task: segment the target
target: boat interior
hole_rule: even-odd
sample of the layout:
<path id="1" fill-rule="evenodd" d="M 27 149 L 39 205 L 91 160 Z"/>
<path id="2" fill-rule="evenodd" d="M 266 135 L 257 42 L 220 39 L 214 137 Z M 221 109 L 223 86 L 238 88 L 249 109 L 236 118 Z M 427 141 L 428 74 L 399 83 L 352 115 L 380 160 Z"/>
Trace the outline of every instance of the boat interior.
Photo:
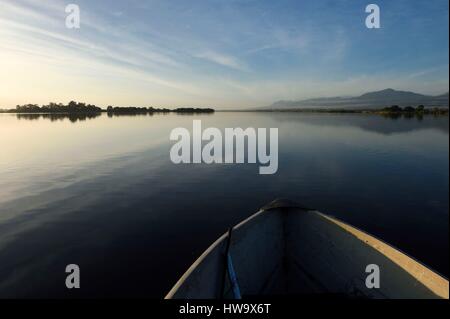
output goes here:
<path id="1" fill-rule="evenodd" d="M 340 298 L 448 298 L 449 291 L 448 280 L 391 246 L 357 229 L 334 218 L 287 201 L 274 201 L 255 214 L 234 227 L 208 248 L 184 275 L 167 296 L 167 298 L 249 298 L 265 296 L 277 297 Z M 379 287 L 372 287 L 365 284 L 370 273 L 366 272 L 367 265 L 376 265 L 379 269 Z"/>

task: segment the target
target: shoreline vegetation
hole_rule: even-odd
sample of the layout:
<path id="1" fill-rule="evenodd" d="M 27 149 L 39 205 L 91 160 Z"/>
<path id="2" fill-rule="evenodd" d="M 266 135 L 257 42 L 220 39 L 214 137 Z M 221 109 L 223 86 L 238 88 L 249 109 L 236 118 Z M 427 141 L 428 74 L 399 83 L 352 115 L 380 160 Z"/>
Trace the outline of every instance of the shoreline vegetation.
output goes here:
<path id="1" fill-rule="evenodd" d="M 0 113 L 35 114 L 93 114 L 108 113 L 108 115 L 125 115 L 127 114 L 134 115 L 160 113 L 176 113 L 185 114 L 208 113 L 213 113 L 216 111 L 211 108 L 196 108 L 186 107 L 173 109 L 148 107 L 122 107 L 108 106 L 106 110 L 94 105 L 72 101 L 66 105 L 61 103 L 50 103 L 47 105 L 40 106 L 36 104 L 17 105 L 15 109 L 0 109 Z"/>
<path id="2" fill-rule="evenodd" d="M 95 105 L 71 101 L 66 105 L 59 103 L 51 103 L 41 106 L 34 104 L 17 105 L 15 109 L 0 109 L 0 113 L 33 114 L 47 114 L 54 115 L 73 114 L 71 115 L 82 114 L 92 115 L 106 113 L 110 116 L 131 115 L 147 115 L 157 113 L 197 114 L 200 113 L 213 113 L 217 111 L 212 108 L 194 108 L 188 107 L 172 109 L 165 108 L 145 107 L 126 107 L 108 106 L 105 110 Z M 351 114 L 375 114 L 388 117 L 420 117 L 424 115 L 444 116 L 448 116 L 449 112 L 449 107 L 427 107 L 420 105 L 416 107 L 409 106 L 403 107 L 394 104 L 393 106 L 375 109 L 346 109 L 324 108 L 270 109 L 254 109 L 232 110 L 218 110 L 221 112 L 288 112 L 311 113 Z"/>
<path id="3" fill-rule="evenodd" d="M 221 112 L 286 112 L 309 113 L 341 114 L 373 114 L 392 117 L 401 116 L 410 117 L 428 115 L 440 116 L 449 114 L 449 107 L 425 107 L 424 105 L 420 105 L 416 108 L 409 106 L 403 108 L 393 104 L 393 106 L 374 109 L 375 108 L 369 109 L 350 109 L 328 108 L 299 108 L 277 109 L 258 109 L 236 110 L 224 110 Z"/>

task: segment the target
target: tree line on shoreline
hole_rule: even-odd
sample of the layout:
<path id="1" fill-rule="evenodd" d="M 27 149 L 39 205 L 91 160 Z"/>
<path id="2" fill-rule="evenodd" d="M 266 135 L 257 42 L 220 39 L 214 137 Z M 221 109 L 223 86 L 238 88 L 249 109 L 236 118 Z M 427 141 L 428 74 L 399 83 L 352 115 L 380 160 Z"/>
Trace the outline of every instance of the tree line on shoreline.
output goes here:
<path id="1" fill-rule="evenodd" d="M 168 113 L 172 112 L 179 113 L 213 113 L 215 110 L 211 108 L 178 108 L 174 109 L 147 107 L 120 107 L 108 106 L 106 110 L 94 105 L 72 101 L 66 105 L 61 103 L 50 103 L 47 105 L 40 106 L 36 104 L 17 105 L 15 109 L 4 110 L 0 109 L 0 113 L 91 113 L 89 114 L 106 112 L 109 114 L 141 114 L 164 113 Z"/>
<path id="2" fill-rule="evenodd" d="M 4 110 L 0 108 L 0 113 L 18 113 L 41 114 L 99 114 L 105 111 L 109 116 L 118 115 L 141 115 L 159 113 L 177 113 L 182 114 L 205 113 L 212 113 L 216 111 L 211 108 L 178 108 L 174 109 L 147 107 L 126 107 L 108 106 L 106 110 L 95 105 L 71 101 L 67 105 L 60 103 L 51 103 L 41 106 L 34 104 L 17 105 L 15 109 Z M 285 110 L 281 109 L 277 110 L 252 110 L 259 112 L 289 112 L 334 113 L 366 113 L 386 115 L 403 115 L 407 116 L 436 115 L 448 115 L 449 108 L 440 108 L 436 107 L 427 109 L 424 105 L 420 105 L 415 108 L 411 106 L 401 107 L 397 105 L 392 106 L 378 109 L 295 109 Z"/>
<path id="3" fill-rule="evenodd" d="M 448 115 L 449 111 L 449 107 L 425 107 L 424 105 L 420 105 L 415 108 L 410 106 L 402 107 L 404 108 L 394 105 L 393 106 L 381 108 L 346 108 L 348 109 L 340 108 L 305 108 L 273 109 L 263 109 L 241 110 L 238 111 L 245 112 L 288 112 L 311 113 L 326 113 L 349 114 L 368 114 L 391 115 L 395 116 L 398 115 L 403 115 L 406 117 L 410 116 L 435 115 Z"/>
<path id="4" fill-rule="evenodd" d="M 106 110 L 107 114 L 141 114 L 164 113 L 168 113 L 172 112 L 179 113 L 213 113 L 215 110 L 211 108 L 181 108 L 171 109 L 165 108 L 143 107 L 118 107 L 108 106 Z"/>
<path id="5" fill-rule="evenodd" d="M 424 105 L 419 105 L 419 106 L 415 108 L 411 106 L 407 106 L 403 108 L 397 105 L 393 105 L 393 106 L 383 108 L 383 109 L 379 111 L 379 113 L 400 114 L 436 114 L 434 115 L 443 114 L 448 114 L 449 110 L 448 108 L 427 108 L 426 109 Z"/>

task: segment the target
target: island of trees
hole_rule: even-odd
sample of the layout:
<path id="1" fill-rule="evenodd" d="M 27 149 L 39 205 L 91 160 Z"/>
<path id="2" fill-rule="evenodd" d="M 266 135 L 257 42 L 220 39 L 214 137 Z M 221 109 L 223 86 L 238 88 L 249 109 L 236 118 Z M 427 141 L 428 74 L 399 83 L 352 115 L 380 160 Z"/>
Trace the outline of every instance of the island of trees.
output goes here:
<path id="1" fill-rule="evenodd" d="M 173 112 L 176 113 L 213 113 L 215 110 L 211 108 L 180 108 L 172 109 L 148 107 L 120 107 L 108 106 L 106 110 L 94 105 L 72 101 L 66 105 L 61 103 L 50 103 L 47 105 L 40 106 L 36 104 L 17 105 L 15 109 L 5 110 L 0 110 L 3 113 L 8 113 L 51 114 L 57 113 L 66 114 L 98 114 L 102 112 L 106 112 L 113 115 L 128 114 L 142 114 L 165 113 Z"/>
<path id="2" fill-rule="evenodd" d="M 215 110 L 211 108 L 177 108 L 172 110 L 165 108 L 143 107 L 118 107 L 108 106 L 106 110 L 107 114 L 144 114 L 163 113 L 167 113 L 171 112 L 178 113 L 213 113 Z"/>
<path id="3" fill-rule="evenodd" d="M 15 109 L 5 111 L 11 113 L 98 113 L 103 112 L 101 108 L 91 104 L 82 103 L 71 101 L 67 105 L 60 103 L 49 103 L 48 105 L 44 105 L 40 106 L 36 104 L 17 105 Z"/>
<path id="4" fill-rule="evenodd" d="M 377 112 L 377 113 L 386 114 L 412 114 L 410 115 L 416 114 L 420 115 L 427 114 L 432 114 L 436 115 L 443 114 L 448 114 L 448 108 L 444 109 L 445 108 L 427 108 L 426 109 L 424 105 L 419 105 L 419 106 L 415 108 L 411 106 L 407 106 L 403 108 L 397 105 L 393 105 L 393 106 L 383 108 L 383 109 Z"/>

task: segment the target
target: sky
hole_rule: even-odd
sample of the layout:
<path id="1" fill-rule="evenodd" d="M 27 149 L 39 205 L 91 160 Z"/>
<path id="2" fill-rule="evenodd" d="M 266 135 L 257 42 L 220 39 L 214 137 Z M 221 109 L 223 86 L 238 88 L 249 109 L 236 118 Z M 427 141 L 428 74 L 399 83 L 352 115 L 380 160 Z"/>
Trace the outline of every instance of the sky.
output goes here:
<path id="1" fill-rule="evenodd" d="M 97 1 L 85 0 L 0 0 L 0 108 L 13 108 L 16 104 L 80 101 L 102 106 L 126 106 L 243 108 L 269 105 L 278 100 L 296 100 L 317 97 L 358 95 L 370 91 L 391 88 L 433 95 L 447 93 L 449 85 L 449 5 L 447 0 L 412 1 L 408 0 L 367 1 L 353 0 L 225 0 L 101 0 Z M 365 6 L 376 3 L 381 9 L 381 29 L 367 29 Z M 66 28 L 66 6 L 72 3 L 80 6 L 80 29 Z"/>

